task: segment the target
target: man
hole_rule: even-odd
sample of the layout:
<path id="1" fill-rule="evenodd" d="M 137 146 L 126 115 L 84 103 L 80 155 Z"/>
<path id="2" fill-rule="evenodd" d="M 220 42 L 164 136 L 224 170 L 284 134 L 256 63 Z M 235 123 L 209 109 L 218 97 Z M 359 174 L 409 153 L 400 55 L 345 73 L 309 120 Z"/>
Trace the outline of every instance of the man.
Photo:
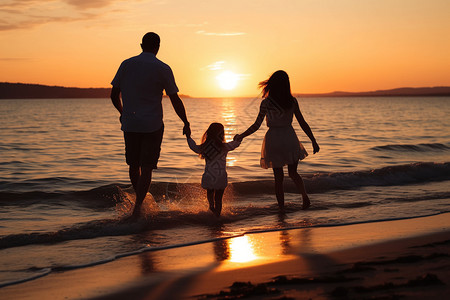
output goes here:
<path id="1" fill-rule="evenodd" d="M 129 176 L 136 194 L 136 201 L 133 212 L 132 217 L 139 217 L 140 209 L 151 183 L 153 169 L 157 168 L 164 128 L 163 119 L 162 103 L 163 89 L 166 92 L 176 113 L 184 123 L 183 134 L 190 135 L 190 127 L 183 103 L 178 94 L 178 89 L 171 68 L 166 64 L 156 58 L 160 45 L 160 38 L 156 33 L 148 32 L 142 39 L 141 47 L 143 51 L 140 55 L 132 57 L 122 62 L 112 82 L 111 101 L 120 114 L 121 128 L 124 133 L 126 162 L 129 166 Z"/>

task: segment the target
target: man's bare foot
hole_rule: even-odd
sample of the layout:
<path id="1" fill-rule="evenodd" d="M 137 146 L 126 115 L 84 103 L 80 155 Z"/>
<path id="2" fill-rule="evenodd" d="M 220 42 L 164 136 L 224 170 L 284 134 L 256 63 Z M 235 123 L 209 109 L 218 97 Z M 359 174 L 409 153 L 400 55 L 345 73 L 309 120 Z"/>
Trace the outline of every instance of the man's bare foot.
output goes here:
<path id="1" fill-rule="evenodd" d="M 141 213 L 141 209 L 140 205 L 138 206 L 139 205 L 135 205 L 132 215 L 129 217 L 133 219 L 137 219 L 139 218 Z"/>
<path id="2" fill-rule="evenodd" d="M 136 215 L 132 214 L 128 216 L 127 216 L 122 219 L 122 222 L 128 223 L 137 221 L 137 220 L 139 217 L 139 215 Z"/>
<path id="3" fill-rule="evenodd" d="M 311 204 L 309 198 L 306 196 L 307 197 L 303 197 L 303 201 L 302 210 L 305 210 L 309 208 Z"/>

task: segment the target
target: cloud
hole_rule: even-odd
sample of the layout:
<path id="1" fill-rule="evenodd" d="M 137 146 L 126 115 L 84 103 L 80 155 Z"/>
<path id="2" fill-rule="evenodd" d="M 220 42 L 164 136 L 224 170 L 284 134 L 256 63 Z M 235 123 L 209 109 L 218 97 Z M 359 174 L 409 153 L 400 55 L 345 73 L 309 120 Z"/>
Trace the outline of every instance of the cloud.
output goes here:
<path id="1" fill-rule="evenodd" d="M 64 3 L 79 9 L 99 8 L 107 6 L 120 0 L 55 0 L 2 0 L 2 3 L 0 3 L 0 8 L 30 8 L 47 3 L 53 2 L 54 3 Z"/>
<path id="2" fill-rule="evenodd" d="M 117 2 L 117 0 L 64 0 L 66 3 L 80 9 L 99 8 L 108 6 L 115 2 Z"/>
<path id="3" fill-rule="evenodd" d="M 0 31 L 16 30 L 21 29 L 27 29 L 35 27 L 41 25 L 51 23 L 60 22 L 73 22 L 91 19 L 92 15 L 85 14 L 78 16 L 73 17 L 69 17 L 61 16 L 62 17 L 54 16 L 29 16 L 21 20 L 15 20 L 9 23 L 4 21 L 0 21 Z"/>
<path id="4" fill-rule="evenodd" d="M 1 23 L 0 26 L 0 31 L 6 31 L 19 29 L 23 29 L 32 27 L 35 25 L 30 25 L 22 23 L 19 24 L 15 23 L 16 24 Z"/>
<path id="5" fill-rule="evenodd" d="M 196 32 L 197 34 L 209 36 L 237 36 L 244 35 L 247 33 L 241 32 L 233 32 L 221 33 L 207 32 L 203 30 L 200 30 Z"/>
<path id="6" fill-rule="evenodd" d="M 60 23 L 82 21 L 94 19 L 105 12 L 94 9 L 103 7 L 117 1 L 118 0 L 61 0 L 57 1 L 53 0 L 22 0 L 8 1 L 0 3 L 0 31 L 5 31 L 32 28 L 41 25 L 51 23 Z"/>
<path id="7" fill-rule="evenodd" d="M 42 5 L 50 2 L 54 2 L 54 0 L 5 0 L 0 3 L 0 7 L 3 13 L 6 9 L 25 9 L 34 7 L 38 5 Z"/>
<path id="8" fill-rule="evenodd" d="M 219 70 L 223 69 L 223 65 L 225 64 L 225 61 L 219 61 L 215 62 L 201 69 L 205 70 L 204 69 L 215 71 L 215 70 Z"/>
<path id="9" fill-rule="evenodd" d="M 227 70 L 228 68 L 226 67 L 227 63 L 226 61 L 217 61 L 213 63 L 206 66 L 200 69 L 203 70 L 214 71 Z M 246 79 L 250 78 L 250 74 L 235 73 L 233 72 L 236 77 L 240 80 L 246 80 Z"/>

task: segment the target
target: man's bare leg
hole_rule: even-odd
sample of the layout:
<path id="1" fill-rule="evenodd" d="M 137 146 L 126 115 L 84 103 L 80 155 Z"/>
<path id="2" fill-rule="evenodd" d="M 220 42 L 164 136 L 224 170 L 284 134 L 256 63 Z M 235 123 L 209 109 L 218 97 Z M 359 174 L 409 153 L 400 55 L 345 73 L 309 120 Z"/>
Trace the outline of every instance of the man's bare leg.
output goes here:
<path id="1" fill-rule="evenodd" d="M 148 167 L 141 167 L 141 173 L 138 180 L 136 190 L 135 189 L 136 195 L 136 200 L 135 205 L 132 216 L 137 218 L 140 214 L 140 210 L 143 202 L 151 184 L 152 174 L 153 169 Z"/>
<path id="2" fill-rule="evenodd" d="M 139 179 L 141 174 L 141 170 L 139 166 L 129 166 L 129 177 L 132 184 L 133 188 L 136 194 Z"/>

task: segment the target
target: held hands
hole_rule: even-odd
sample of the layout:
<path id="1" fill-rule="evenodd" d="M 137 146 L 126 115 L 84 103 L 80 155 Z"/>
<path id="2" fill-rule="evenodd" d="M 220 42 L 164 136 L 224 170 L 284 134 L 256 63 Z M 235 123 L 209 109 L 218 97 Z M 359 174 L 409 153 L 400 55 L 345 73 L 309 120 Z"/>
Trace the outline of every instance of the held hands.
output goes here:
<path id="1" fill-rule="evenodd" d="M 237 141 L 241 142 L 243 139 L 244 138 L 240 135 L 238 134 L 236 134 L 233 139 L 233 141 Z"/>
<path id="2" fill-rule="evenodd" d="M 186 135 L 187 138 L 190 138 L 191 136 L 190 124 L 189 123 L 185 123 L 185 124 L 183 128 L 183 135 Z"/>

